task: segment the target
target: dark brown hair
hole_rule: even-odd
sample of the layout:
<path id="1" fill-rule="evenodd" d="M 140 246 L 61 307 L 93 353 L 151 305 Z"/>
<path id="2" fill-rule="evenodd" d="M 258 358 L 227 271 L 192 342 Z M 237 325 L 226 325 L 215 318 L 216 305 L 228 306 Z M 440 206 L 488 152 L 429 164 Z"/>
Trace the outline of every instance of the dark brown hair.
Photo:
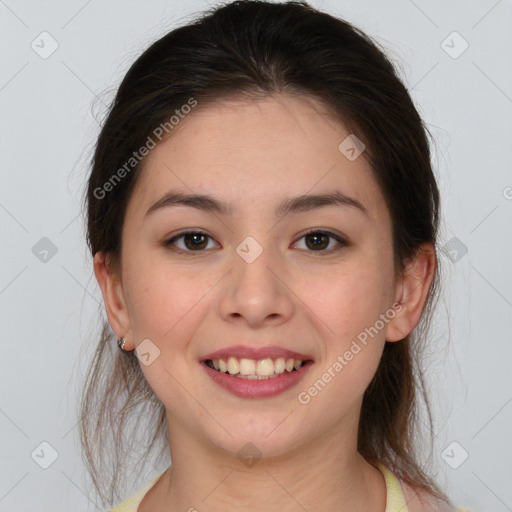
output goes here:
<path id="1" fill-rule="evenodd" d="M 304 2 L 270 3 L 262 1 L 236 1 L 211 8 L 186 25 L 170 31 L 141 54 L 126 73 L 107 114 L 94 150 L 84 205 L 87 210 L 87 242 L 92 256 L 100 251 L 108 255 L 108 262 L 115 270 L 121 261 L 121 233 L 127 205 L 145 160 L 126 167 L 134 152 L 155 138 L 155 128 L 167 123 L 166 135 L 173 136 L 168 119 L 193 100 L 200 106 L 237 97 L 256 99 L 279 93 L 307 96 L 321 101 L 367 147 L 364 156 L 368 160 L 391 213 L 396 276 L 401 276 L 407 262 L 426 241 L 436 245 L 439 219 L 439 193 L 431 164 L 428 131 L 383 47 L 352 24 L 316 9 Z M 144 377 L 135 354 L 119 352 L 109 323 L 104 319 L 101 334 L 81 395 L 80 432 L 84 460 L 103 503 L 114 504 L 128 455 L 137 446 L 147 449 L 141 458 L 130 463 L 134 467 L 142 467 L 152 449 L 161 445 L 160 455 L 167 451 L 168 435 L 164 406 L 159 402 Z M 418 460 L 419 447 L 426 445 L 417 403 L 420 396 L 425 400 L 430 436 L 433 432 L 432 417 L 421 368 L 421 352 L 425 345 L 439 286 L 438 266 L 419 325 L 404 340 L 386 344 L 378 370 L 364 394 L 358 434 L 358 450 L 367 461 L 381 461 L 407 483 L 450 502 Z M 138 419 L 131 431 L 130 422 Z"/>

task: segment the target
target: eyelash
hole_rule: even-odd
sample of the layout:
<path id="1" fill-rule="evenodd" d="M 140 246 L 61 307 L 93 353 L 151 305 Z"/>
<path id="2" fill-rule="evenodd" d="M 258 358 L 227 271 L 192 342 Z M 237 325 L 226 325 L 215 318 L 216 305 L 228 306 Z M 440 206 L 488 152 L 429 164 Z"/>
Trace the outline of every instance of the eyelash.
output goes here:
<path id="1" fill-rule="evenodd" d="M 340 245 L 337 247 L 317 251 L 311 250 L 306 250 L 308 252 L 329 254 L 349 245 L 348 242 L 338 235 L 329 231 L 317 230 L 312 230 L 303 234 L 298 240 L 300 240 L 305 237 L 312 234 L 318 234 L 325 235 L 336 240 Z M 205 252 L 207 249 L 203 249 L 195 251 L 186 249 L 177 248 L 172 246 L 175 241 L 182 238 L 187 235 L 205 235 L 207 238 L 214 239 L 206 233 L 201 231 L 185 231 L 177 235 L 176 235 L 171 238 L 164 241 L 163 244 L 168 250 L 175 252 L 196 253 Z"/>

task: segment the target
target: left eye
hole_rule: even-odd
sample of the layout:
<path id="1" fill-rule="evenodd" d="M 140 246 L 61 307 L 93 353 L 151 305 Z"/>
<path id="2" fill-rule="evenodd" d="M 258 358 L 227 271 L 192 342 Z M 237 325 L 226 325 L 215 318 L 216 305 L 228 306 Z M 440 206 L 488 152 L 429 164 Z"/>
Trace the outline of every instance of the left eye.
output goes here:
<path id="1" fill-rule="evenodd" d="M 311 240 L 312 244 L 305 243 L 309 247 L 313 247 L 316 249 L 323 249 L 321 250 L 315 250 L 312 252 L 331 252 L 340 248 L 340 247 L 348 245 L 344 239 L 337 235 L 331 232 L 327 231 L 322 231 L 316 230 L 304 234 L 299 240 L 303 238 Z M 338 247 L 330 248 L 327 251 L 325 245 L 325 240 L 330 240 L 334 239 L 338 243 Z M 327 246 L 330 244 L 327 242 Z"/>
<path id="2" fill-rule="evenodd" d="M 348 244 L 343 238 L 329 231 L 322 231 L 316 230 L 304 234 L 299 239 L 304 238 L 313 242 L 311 243 L 306 242 L 307 249 L 315 248 L 312 252 L 330 252 Z M 177 248 L 187 252 L 201 252 L 201 250 L 206 249 L 207 239 L 213 240 L 210 236 L 203 232 L 199 231 L 188 231 L 175 236 L 163 242 L 164 246 L 169 247 L 170 250 L 175 250 L 175 247 L 172 247 L 176 241 L 183 239 L 185 246 Z M 325 240 L 333 239 L 338 243 L 338 247 L 330 248 L 326 250 L 329 245 L 329 240 L 326 247 Z"/>

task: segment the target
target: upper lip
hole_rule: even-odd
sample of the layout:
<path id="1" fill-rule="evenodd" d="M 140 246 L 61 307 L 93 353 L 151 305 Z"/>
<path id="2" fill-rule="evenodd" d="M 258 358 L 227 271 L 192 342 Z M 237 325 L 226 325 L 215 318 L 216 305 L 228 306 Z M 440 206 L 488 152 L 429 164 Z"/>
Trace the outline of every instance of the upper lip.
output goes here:
<path id="1" fill-rule="evenodd" d="M 226 359 L 231 356 L 241 359 L 242 358 L 260 360 L 269 358 L 274 359 L 281 357 L 287 359 L 291 358 L 305 361 L 313 359 L 312 356 L 287 349 L 275 345 L 258 348 L 241 345 L 237 345 L 218 350 L 202 357 L 200 361 L 211 360 Z"/>

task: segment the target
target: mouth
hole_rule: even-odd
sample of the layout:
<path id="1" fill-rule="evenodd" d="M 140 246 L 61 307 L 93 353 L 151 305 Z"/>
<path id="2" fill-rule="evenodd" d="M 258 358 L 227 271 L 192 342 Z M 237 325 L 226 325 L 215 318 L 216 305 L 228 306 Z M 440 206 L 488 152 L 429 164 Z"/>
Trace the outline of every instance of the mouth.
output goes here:
<path id="1" fill-rule="evenodd" d="M 296 386 L 304 377 L 314 363 L 312 359 L 278 358 L 274 359 L 270 358 L 259 360 L 239 359 L 232 356 L 226 360 L 222 358 L 216 359 L 206 359 L 201 362 L 201 366 L 216 385 L 235 396 L 247 399 L 260 399 L 274 397 Z"/>

